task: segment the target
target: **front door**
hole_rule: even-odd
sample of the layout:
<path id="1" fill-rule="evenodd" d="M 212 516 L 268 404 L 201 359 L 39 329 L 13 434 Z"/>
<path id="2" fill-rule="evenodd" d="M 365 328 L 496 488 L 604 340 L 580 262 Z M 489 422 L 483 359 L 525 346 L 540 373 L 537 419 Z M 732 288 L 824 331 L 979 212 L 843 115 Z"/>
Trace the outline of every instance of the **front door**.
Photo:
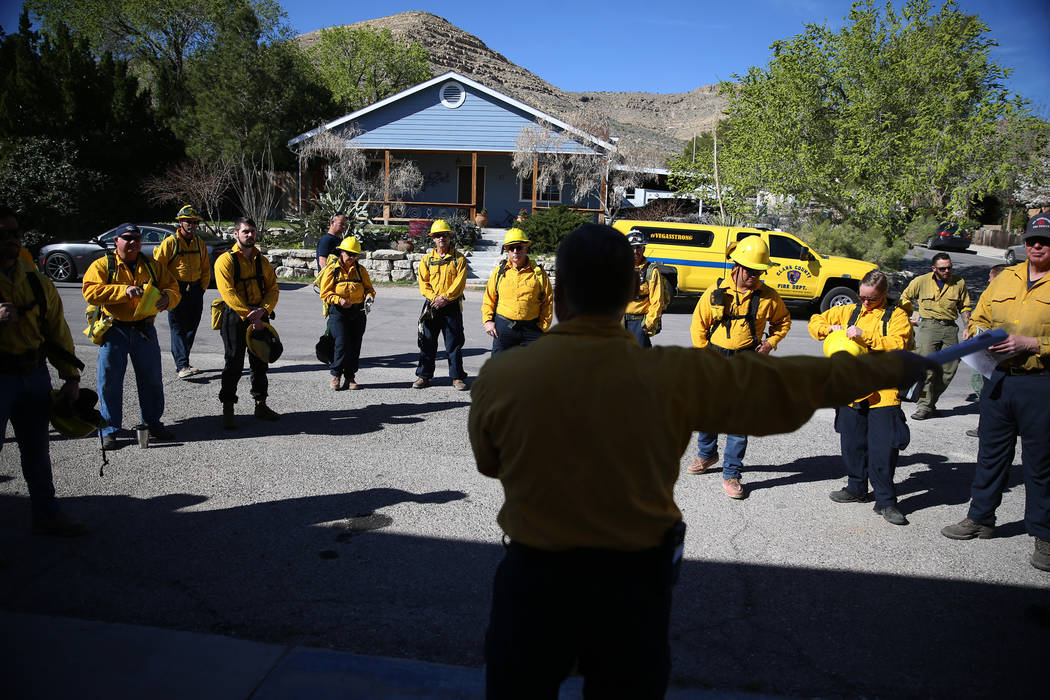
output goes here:
<path id="1" fill-rule="evenodd" d="M 458 203 L 465 204 L 470 204 L 472 200 L 471 193 L 471 166 L 462 166 L 458 168 Z M 476 208 L 480 211 L 484 206 L 485 178 L 485 168 L 482 166 L 477 166 Z"/>

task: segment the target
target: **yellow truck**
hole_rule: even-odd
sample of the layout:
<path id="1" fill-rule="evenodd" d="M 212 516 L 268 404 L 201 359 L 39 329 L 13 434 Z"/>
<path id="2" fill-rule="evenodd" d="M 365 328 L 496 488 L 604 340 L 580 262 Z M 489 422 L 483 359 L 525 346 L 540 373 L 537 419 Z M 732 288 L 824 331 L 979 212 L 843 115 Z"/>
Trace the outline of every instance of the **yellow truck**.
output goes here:
<path id="1" fill-rule="evenodd" d="M 636 229 L 647 237 L 646 257 L 657 264 L 674 294 L 700 294 L 719 279 L 728 276 L 733 264 L 726 255 L 728 246 L 749 236 L 761 236 L 768 245 L 771 259 L 776 264 L 762 275 L 762 281 L 781 295 L 787 303 L 819 303 L 821 312 L 834 305 L 857 303 L 860 278 L 877 266 L 860 260 L 820 254 L 794 235 L 784 232 L 751 228 L 634 220 L 617 220 L 612 226 L 624 234 Z"/>

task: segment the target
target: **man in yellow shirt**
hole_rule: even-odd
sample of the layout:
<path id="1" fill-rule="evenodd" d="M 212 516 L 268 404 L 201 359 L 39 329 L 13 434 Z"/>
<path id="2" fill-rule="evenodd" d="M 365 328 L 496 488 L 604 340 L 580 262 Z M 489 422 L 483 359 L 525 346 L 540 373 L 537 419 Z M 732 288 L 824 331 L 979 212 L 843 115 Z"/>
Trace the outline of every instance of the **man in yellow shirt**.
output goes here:
<path id="1" fill-rule="evenodd" d="M 420 351 L 416 372 L 417 378 L 411 386 L 416 389 L 423 389 L 429 386 L 435 370 L 438 333 L 443 334 L 452 385 L 457 390 L 467 390 L 466 373 L 463 366 L 462 352 L 465 342 L 462 313 L 462 299 L 466 281 L 467 267 L 466 258 L 451 246 L 451 230 L 447 222 L 439 219 L 433 223 L 430 233 L 435 245 L 421 260 L 418 267 L 418 280 L 421 294 L 426 298 L 420 319 L 421 333 L 418 339 Z"/>
<path id="2" fill-rule="evenodd" d="M 957 319 L 962 317 L 964 328 L 968 321 L 972 307 L 965 282 L 961 277 L 952 274 L 952 264 L 949 254 L 941 252 L 933 256 L 931 272 L 914 278 L 901 295 L 900 302 L 905 309 L 912 309 L 917 316 L 915 336 L 916 352 L 927 355 L 957 344 L 959 331 Z M 950 383 L 956 372 L 959 362 L 955 360 L 942 366 L 940 370 L 931 372 L 926 381 L 915 411 L 911 417 L 915 420 L 923 420 L 935 416 L 937 401 Z"/>
<path id="3" fill-rule="evenodd" d="M 838 503 L 853 503 L 867 501 L 869 479 L 874 491 L 875 501 L 874 510 L 892 524 L 905 526 L 908 521 L 898 508 L 893 480 L 900 450 L 908 445 L 910 437 L 896 388 L 882 388 L 877 391 L 851 400 L 848 406 L 836 408 L 835 429 L 840 435 L 842 454 L 848 477 L 847 486 L 830 494 L 830 499 Z M 860 304 L 835 306 L 809 320 L 808 329 L 813 339 L 822 340 L 833 331 L 844 330 L 849 339 L 869 350 L 884 351 L 906 349 L 911 342 L 912 328 L 908 315 L 902 308 L 887 305 L 888 279 L 880 270 L 872 270 L 863 277 L 859 286 Z"/>
<path id="4" fill-rule="evenodd" d="M 628 232 L 627 238 L 634 255 L 635 269 L 638 276 L 638 288 L 635 296 L 628 305 L 624 317 L 624 325 L 638 340 L 642 347 L 652 347 L 650 337 L 659 333 L 662 325 L 661 317 L 670 300 L 666 283 L 657 266 L 645 258 L 644 253 L 646 242 L 644 234 L 636 230 Z"/>
<path id="5" fill-rule="evenodd" d="M 790 315 L 780 295 L 760 281 L 760 275 L 772 266 L 767 245 L 759 236 L 749 236 L 734 247 L 729 255 L 733 265 L 729 278 L 706 290 L 695 308 L 690 329 L 694 347 L 708 347 L 727 357 L 746 352 L 769 354 L 783 340 L 791 326 Z M 749 441 L 746 434 L 728 434 L 726 438 L 725 455 L 723 463 L 723 487 L 728 497 L 735 499 L 744 499 L 744 489 L 740 482 L 742 462 Z M 718 460 L 717 433 L 699 432 L 697 442 L 698 454 L 687 470 L 692 474 L 702 474 Z M 769 336 L 762 339 L 768 325 Z"/>
<path id="6" fill-rule="evenodd" d="M 504 248 L 509 257 L 493 271 L 487 284 L 482 306 L 482 315 L 485 331 L 492 339 L 492 355 L 516 346 L 525 346 L 536 340 L 550 328 L 553 315 L 552 289 L 549 278 L 539 265 L 533 262 L 528 255 L 530 242 L 524 232 L 512 227 L 505 236 Z"/>
<path id="7" fill-rule="evenodd" d="M 28 487 L 33 534 L 72 537 L 87 534 L 87 527 L 63 514 L 56 499 L 49 449 L 48 423 L 51 400 L 51 380 L 46 362 L 54 366 L 63 382 L 56 400 L 71 405 L 78 397 L 81 363 L 74 354 L 74 343 L 64 317 L 61 299 L 52 282 L 21 258 L 21 232 L 13 210 L 0 204 L 0 437 L 6 433 L 7 423 L 11 422 L 20 454 L 21 471 Z"/>
<path id="8" fill-rule="evenodd" d="M 174 435 L 161 422 L 164 406 L 163 380 L 155 321 L 156 313 L 176 306 L 180 299 L 177 283 L 165 267 L 150 262 L 149 256 L 141 254 L 142 238 L 140 230 L 130 222 L 118 227 L 115 238 L 115 254 L 109 253 L 91 264 L 83 276 L 82 294 L 87 303 L 101 308 L 105 314 L 113 318 L 113 326 L 106 332 L 98 354 L 98 380 L 101 414 L 109 425 L 102 430 L 104 449 L 115 449 L 119 447 L 118 433 L 122 426 L 123 392 L 125 374 L 129 355 L 135 371 L 142 423 L 147 426 L 152 440 L 174 440 Z M 160 291 L 160 297 L 153 308 L 139 309 L 141 302 L 147 299 L 150 286 Z"/>
<path id="9" fill-rule="evenodd" d="M 256 330 L 262 330 L 266 322 L 272 317 L 279 295 L 276 277 L 271 264 L 256 248 L 256 223 L 249 218 L 241 217 L 234 222 L 235 244 L 229 253 L 224 254 L 217 259 L 215 269 L 217 287 L 226 306 L 221 319 L 220 333 L 224 346 L 224 361 L 219 398 L 223 405 L 222 425 L 226 430 L 235 428 L 234 406 L 238 402 L 237 385 L 241 376 L 247 351 L 246 334 L 249 326 Z M 251 393 L 255 402 L 254 416 L 261 420 L 277 421 L 280 416 L 266 405 L 268 392 L 267 363 L 248 352 L 251 382 Z"/>
<path id="10" fill-rule="evenodd" d="M 557 697 L 558 687 L 578 660 L 589 693 L 597 697 L 663 697 L 671 667 L 667 635 L 673 586 L 682 553 L 684 526 L 673 496 L 681 456 L 694 430 L 764 435 L 798 429 L 818 407 L 839 405 L 882 386 L 902 385 L 921 377 L 931 363 L 911 353 L 882 353 L 864 357 L 792 357 L 775 360 L 757 352 L 726 358 L 712 352 L 669 346 L 642 349 L 620 321 L 637 285 L 632 253 L 623 234 L 607 226 L 585 225 L 568 236 L 558 249 L 556 299 L 559 322 L 540 343 L 488 359 L 473 384 L 468 430 L 479 473 L 500 480 L 506 498 L 497 520 L 510 541 L 495 576 L 492 607 L 485 645 L 488 697 Z M 572 403 L 572 416 L 550 407 Z M 710 401 L 704 397 L 732 395 L 733 402 Z M 537 445 L 545 445 L 547 458 L 537 459 Z"/>
<path id="11" fill-rule="evenodd" d="M 961 522 L 942 528 L 942 534 L 951 539 L 991 538 L 994 534 L 996 510 L 1000 503 L 1014 455 L 1017 436 L 1021 437 L 1022 465 L 1025 484 L 1025 523 L 1027 531 L 1036 540 L 1030 563 L 1039 570 L 1050 571 L 1050 273 L 1050 214 L 1043 213 L 1029 219 L 1024 236 L 1027 261 L 1003 270 L 982 294 L 968 326 L 967 335 L 999 328 L 1009 333 L 1006 340 L 988 349 L 1002 359 L 984 384 L 979 402 L 980 418 L 978 429 L 979 446 L 968 514 Z"/>
<path id="12" fill-rule="evenodd" d="M 199 374 L 199 370 L 190 365 L 189 358 L 203 311 L 203 296 L 210 283 L 211 273 L 207 248 L 203 240 L 195 235 L 200 218 L 193 206 L 187 205 L 181 208 L 176 217 L 179 227 L 175 234 L 168 237 L 154 249 L 153 254 L 159 265 L 166 267 L 178 283 L 181 299 L 178 306 L 168 311 L 171 351 L 179 378 L 184 379 Z"/>

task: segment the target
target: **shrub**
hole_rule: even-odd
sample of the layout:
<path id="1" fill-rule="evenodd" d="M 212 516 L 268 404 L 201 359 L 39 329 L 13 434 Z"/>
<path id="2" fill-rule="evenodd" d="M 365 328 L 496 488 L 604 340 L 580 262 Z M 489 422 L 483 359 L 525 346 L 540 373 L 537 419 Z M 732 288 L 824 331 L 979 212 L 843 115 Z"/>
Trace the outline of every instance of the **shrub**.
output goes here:
<path id="1" fill-rule="evenodd" d="M 896 238 L 876 224 L 869 224 L 865 227 L 848 221 L 838 224 L 825 220 L 815 221 L 811 220 L 802 226 L 797 235 L 814 247 L 819 253 L 844 256 L 868 261 L 886 270 L 898 270 L 902 258 L 907 252 L 910 244 L 905 240 Z"/>
<path id="2" fill-rule="evenodd" d="M 568 207 L 560 206 L 544 210 L 536 210 L 527 219 L 519 223 L 519 227 L 525 232 L 531 241 L 530 252 L 539 254 L 554 253 L 560 243 L 567 235 L 580 226 L 594 221 L 594 215 L 575 211 Z"/>

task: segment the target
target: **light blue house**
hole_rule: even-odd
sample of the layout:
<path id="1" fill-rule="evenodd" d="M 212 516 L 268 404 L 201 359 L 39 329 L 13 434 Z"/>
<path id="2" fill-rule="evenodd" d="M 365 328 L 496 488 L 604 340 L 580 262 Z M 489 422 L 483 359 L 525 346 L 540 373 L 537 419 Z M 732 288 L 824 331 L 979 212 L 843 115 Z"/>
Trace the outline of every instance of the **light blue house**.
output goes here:
<path id="1" fill-rule="evenodd" d="M 347 138 L 347 147 L 363 149 L 388 179 L 392 162 L 410 158 L 423 174 L 424 188 L 406 200 L 407 208 L 399 214 L 391 201 L 373 201 L 374 214 L 386 222 L 441 218 L 457 211 L 471 219 L 481 209 L 487 209 L 492 226 L 504 225 L 513 220 L 521 209 L 532 210 L 566 203 L 593 209 L 600 205 L 596 196 L 577 203 L 569 187 L 550 186 L 545 191 L 535 187 L 537 165 L 534 158 L 533 175 L 521 178 L 511 165 L 522 128 L 542 128 L 549 137 L 544 152 L 582 154 L 606 160 L 616 147 L 558 119 L 455 72 L 448 72 L 289 140 L 288 147 L 298 153 L 307 141 L 325 130 Z M 299 173 L 299 206 L 324 184 L 319 171 Z"/>

